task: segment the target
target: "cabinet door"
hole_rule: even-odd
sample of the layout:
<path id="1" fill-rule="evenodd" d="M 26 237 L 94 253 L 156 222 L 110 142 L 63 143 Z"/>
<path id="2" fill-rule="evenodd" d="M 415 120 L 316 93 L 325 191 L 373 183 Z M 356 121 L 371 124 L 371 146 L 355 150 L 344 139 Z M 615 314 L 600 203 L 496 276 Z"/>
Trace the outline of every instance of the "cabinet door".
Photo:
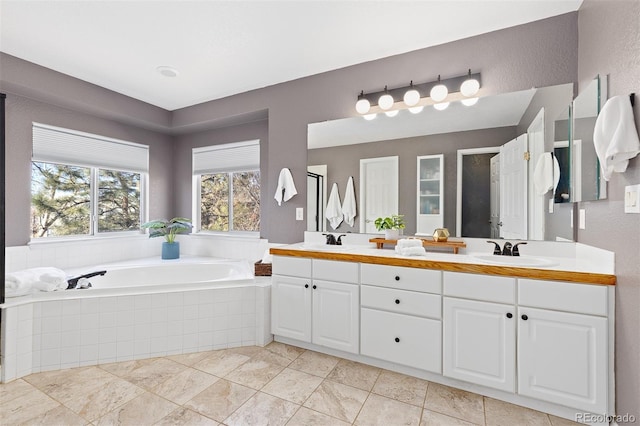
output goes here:
<path id="1" fill-rule="evenodd" d="M 518 314 L 518 390 L 520 394 L 595 413 L 607 413 L 607 364 L 607 318 L 520 307 Z"/>
<path id="2" fill-rule="evenodd" d="M 443 375 L 450 377 L 510 392 L 515 392 L 516 311 L 515 306 L 444 297 L 443 352 Z"/>
<path id="3" fill-rule="evenodd" d="M 431 234 L 435 228 L 439 228 L 443 226 L 443 155 L 435 155 L 421 156 L 417 157 L 417 173 L 418 177 L 417 186 L 417 232 Z"/>
<path id="4" fill-rule="evenodd" d="M 316 344 L 353 353 L 359 353 L 359 286 L 355 285 L 318 280 L 313 280 L 313 289 L 312 342 Z"/>
<path id="5" fill-rule="evenodd" d="M 288 337 L 307 342 L 311 342 L 311 302 L 312 292 L 310 279 L 274 275 L 272 278 L 272 308 L 271 315 L 272 333 L 279 336 Z"/>

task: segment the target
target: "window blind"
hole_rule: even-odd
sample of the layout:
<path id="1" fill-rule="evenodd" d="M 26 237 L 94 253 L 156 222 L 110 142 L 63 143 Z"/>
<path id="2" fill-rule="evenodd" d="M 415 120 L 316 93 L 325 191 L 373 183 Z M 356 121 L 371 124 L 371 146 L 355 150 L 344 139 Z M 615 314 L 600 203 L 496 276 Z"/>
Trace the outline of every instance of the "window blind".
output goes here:
<path id="1" fill-rule="evenodd" d="M 254 140 L 236 143 L 225 144 L 193 149 L 193 175 L 219 173 L 223 173 L 256 170 L 260 168 L 260 149 L 259 140 Z"/>
<path id="2" fill-rule="evenodd" d="M 33 123 L 33 147 L 32 160 L 52 163 L 104 168 L 114 170 L 147 173 L 149 169 L 149 146 L 109 138 L 101 136 L 37 123 Z"/>

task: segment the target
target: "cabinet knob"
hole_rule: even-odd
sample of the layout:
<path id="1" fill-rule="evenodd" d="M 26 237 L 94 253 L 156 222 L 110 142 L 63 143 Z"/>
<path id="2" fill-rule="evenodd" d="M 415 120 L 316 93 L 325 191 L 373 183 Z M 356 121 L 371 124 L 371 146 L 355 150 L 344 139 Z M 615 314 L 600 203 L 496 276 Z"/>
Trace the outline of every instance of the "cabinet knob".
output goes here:
<path id="1" fill-rule="evenodd" d="M 315 290 L 317 288 L 316 284 L 315 286 L 314 284 L 312 288 Z"/>
<path id="2" fill-rule="evenodd" d="M 526 320 L 524 321 L 528 320 L 528 316 L 525 314 L 524 314 L 521 316 L 522 320 Z"/>
<path id="3" fill-rule="evenodd" d="M 399 276 L 395 276 L 395 280 L 398 281 L 400 280 L 400 277 Z"/>
<path id="4" fill-rule="evenodd" d="M 506 316 L 507 318 L 511 319 L 513 316 L 513 314 L 511 313 L 507 313 Z"/>
<path id="5" fill-rule="evenodd" d="M 400 300 L 399 299 L 395 299 L 395 304 L 400 304 Z"/>
<path id="6" fill-rule="evenodd" d="M 400 338 L 397 337 L 394 339 L 396 343 L 400 342 Z"/>
<path id="7" fill-rule="evenodd" d="M 304 288 L 305 286 L 305 288 L 309 288 L 309 284 L 305 284 Z"/>

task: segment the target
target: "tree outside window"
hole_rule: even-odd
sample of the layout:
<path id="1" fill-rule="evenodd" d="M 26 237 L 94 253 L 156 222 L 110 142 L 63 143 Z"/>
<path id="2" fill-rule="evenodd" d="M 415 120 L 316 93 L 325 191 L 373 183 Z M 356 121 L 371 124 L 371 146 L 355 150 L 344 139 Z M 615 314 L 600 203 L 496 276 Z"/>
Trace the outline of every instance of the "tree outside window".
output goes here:
<path id="1" fill-rule="evenodd" d="M 206 174 L 200 175 L 200 184 L 201 210 L 200 221 L 201 229 L 207 231 L 228 232 L 233 231 L 258 232 L 260 228 L 260 171 L 255 171 Z"/>

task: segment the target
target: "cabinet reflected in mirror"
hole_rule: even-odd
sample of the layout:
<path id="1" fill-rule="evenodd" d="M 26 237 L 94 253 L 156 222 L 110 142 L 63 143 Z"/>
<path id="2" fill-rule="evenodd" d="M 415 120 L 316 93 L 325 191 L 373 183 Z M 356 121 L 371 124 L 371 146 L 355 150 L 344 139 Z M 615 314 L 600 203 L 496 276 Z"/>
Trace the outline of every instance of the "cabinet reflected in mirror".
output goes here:
<path id="1" fill-rule="evenodd" d="M 558 165 L 560 173 L 554 195 L 554 203 L 567 203 L 571 202 L 571 190 L 570 186 L 571 178 L 571 153 L 569 148 L 571 137 L 571 107 L 569 104 L 558 117 L 554 121 L 554 134 L 553 153 Z"/>

